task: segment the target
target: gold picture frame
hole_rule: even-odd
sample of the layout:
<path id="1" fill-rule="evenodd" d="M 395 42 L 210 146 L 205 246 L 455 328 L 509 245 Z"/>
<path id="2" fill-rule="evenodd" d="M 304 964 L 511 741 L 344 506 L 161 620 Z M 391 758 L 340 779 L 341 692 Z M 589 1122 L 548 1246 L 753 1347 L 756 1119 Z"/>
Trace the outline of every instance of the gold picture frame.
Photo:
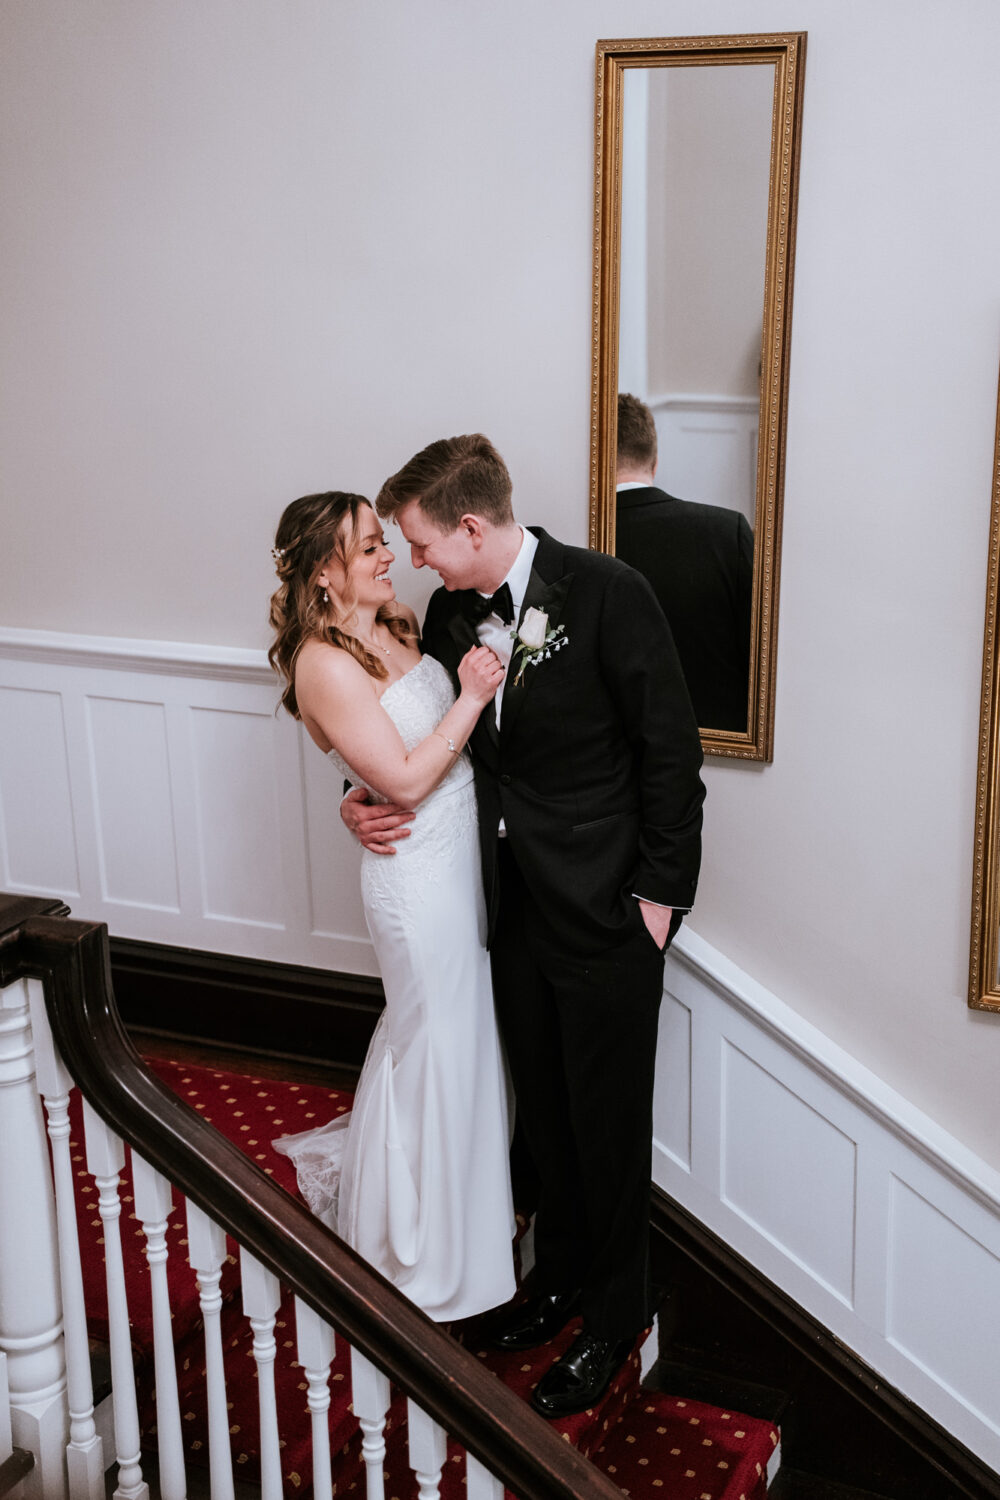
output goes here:
<path id="1" fill-rule="evenodd" d="M 1000 604 L 1000 390 L 998 386 L 982 676 L 970 954 L 969 1008 L 1000 1013 L 1000 793 L 1000 692 L 997 681 L 1000 634 L 997 611 Z"/>
<path id="2" fill-rule="evenodd" d="M 775 672 L 794 251 L 806 33 L 598 41 L 596 52 L 594 266 L 590 482 L 590 546 L 613 553 L 615 545 L 615 483 L 621 258 L 623 82 L 629 68 L 717 67 L 722 64 L 774 63 L 775 73 L 771 137 L 756 478 L 754 564 L 747 732 L 701 727 L 703 749 L 710 755 L 766 762 L 773 758 Z"/>

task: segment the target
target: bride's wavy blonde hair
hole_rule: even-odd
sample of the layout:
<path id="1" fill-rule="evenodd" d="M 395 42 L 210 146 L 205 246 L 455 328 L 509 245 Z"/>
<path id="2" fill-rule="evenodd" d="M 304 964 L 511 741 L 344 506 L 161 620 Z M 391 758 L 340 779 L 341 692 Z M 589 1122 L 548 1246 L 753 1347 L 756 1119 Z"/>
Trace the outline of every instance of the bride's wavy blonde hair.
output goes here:
<path id="1" fill-rule="evenodd" d="M 354 634 L 344 628 L 354 612 L 357 600 L 350 583 L 349 566 L 359 552 L 363 508 L 373 509 L 365 496 L 342 492 L 327 492 L 303 497 L 290 503 L 280 518 L 272 551 L 280 584 L 271 597 L 269 618 L 276 635 L 267 657 L 287 683 L 280 702 L 296 718 L 300 717 L 294 686 L 295 664 L 306 640 L 317 638 L 348 651 L 373 678 L 384 679 L 389 675 L 383 661 Z M 337 558 L 346 572 L 347 584 L 343 595 L 326 599 L 317 579 L 332 556 Z M 375 622 L 384 623 L 396 638 L 405 642 L 416 638 L 413 629 L 389 604 L 379 607 Z"/>

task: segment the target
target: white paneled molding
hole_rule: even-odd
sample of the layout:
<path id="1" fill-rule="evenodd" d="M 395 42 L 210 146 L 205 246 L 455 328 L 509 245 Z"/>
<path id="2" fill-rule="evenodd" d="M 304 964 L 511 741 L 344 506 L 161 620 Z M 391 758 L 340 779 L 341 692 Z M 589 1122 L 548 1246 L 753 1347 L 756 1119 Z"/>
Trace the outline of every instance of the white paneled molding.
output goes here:
<path id="1" fill-rule="evenodd" d="M 718 505 L 741 511 L 753 528 L 755 517 L 757 449 L 759 412 L 756 400 L 730 396 L 675 393 L 646 397 L 657 427 L 659 459 L 657 482 L 665 491 L 685 500 Z"/>
<path id="2" fill-rule="evenodd" d="M 657 1061 L 654 1172 L 656 1182 L 836 1335 L 874 1369 L 997 1470 L 1000 1462 L 1000 1175 L 685 926 L 668 957 Z M 0 629 L 0 875 L 7 890 L 64 896 L 78 917 L 104 920 L 114 935 L 368 975 L 376 971 L 358 895 L 358 853 L 339 821 L 340 778 L 285 714 L 274 714 L 279 691 L 261 653 Z"/>
<path id="3" fill-rule="evenodd" d="M 64 896 L 76 917 L 104 921 L 115 936 L 365 974 L 376 972 L 358 893 L 358 851 L 339 821 L 341 779 L 284 711 L 275 714 L 280 689 L 263 653 L 180 644 L 64 636 L 52 632 L 0 629 L 0 880 L 8 891 Z"/>
<path id="4" fill-rule="evenodd" d="M 1000 1461 L 1000 1175 L 814 1027 L 687 928 L 682 928 L 667 960 L 654 1109 L 654 1181 L 818 1320 L 872 1368 L 996 1470 Z"/>

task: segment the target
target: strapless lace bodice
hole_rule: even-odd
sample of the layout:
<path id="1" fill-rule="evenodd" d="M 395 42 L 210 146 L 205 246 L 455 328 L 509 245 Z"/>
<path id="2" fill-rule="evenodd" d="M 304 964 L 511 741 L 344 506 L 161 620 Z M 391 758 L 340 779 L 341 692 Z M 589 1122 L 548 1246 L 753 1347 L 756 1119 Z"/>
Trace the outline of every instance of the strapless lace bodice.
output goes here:
<path id="1" fill-rule="evenodd" d="M 406 911 L 419 911 L 421 883 L 440 881 L 458 841 L 476 840 L 478 823 L 472 768 L 467 752 L 463 751 L 435 789 L 418 806 L 409 837 L 398 841 L 396 856 L 388 857 L 364 851 L 362 862 L 362 893 L 367 904 L 399 903 L 404 883 Z M 431 734 L 456 699 L 450 676 L 437 660 L 425 655 L 417 665 L 386 689 L 379 702 L 394 722 L 408 752 Z M 388 800 L 373 790 L 333 748 L 326 754 L 340 772 L 356 786 L 366 786 L 373 800 Z"/>
<path id="2" fill-rule="evenodd" d="M 386 689 L 380 699 L 380 705 L 393 721 L 408 752 L 430 735 L 455 701 L 455 695 L 451 680 L 443 666 L 433 657 L 423 656 L 418 664 Z M 472 780 L 471 766 L 467 753 L 463 751 L 438 785 L 420 806 L 425 808 L 431 800 L 447 790 L 454 790 Z M 369 786 L 359 774 L 354 771 L 334 748 L 327 755 L 344 776 L 358 786 L 366 786 L 373 801 L 389 800 Z"/>

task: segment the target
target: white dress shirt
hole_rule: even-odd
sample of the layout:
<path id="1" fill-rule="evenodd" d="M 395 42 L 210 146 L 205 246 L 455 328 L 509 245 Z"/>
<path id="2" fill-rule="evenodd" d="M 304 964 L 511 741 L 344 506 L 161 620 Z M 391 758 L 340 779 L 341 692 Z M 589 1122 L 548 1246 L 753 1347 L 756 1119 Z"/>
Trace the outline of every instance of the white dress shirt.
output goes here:
<path id="1" fill-rule="evenodd" d="M 537 548 L 537 538 L 521 526 L 522 542 L 517 557 L 499 587 L 506 583 L 510 591 L 514 616 L 513 624 L 507 625 L 494 611 L 477 624 L 476 631 L 480 644 L 490 647 L 502 661 L 505 668 L 509 667 L 514 645 L 511 633 L 517 626 L 528 585 L 534 555 Z M 506 675 L 494 698 L 496 726 L 499 730 L 503 694 L 506 681 Z M 501 817 L 498 832 L 500 838 L 506 837 L 505 823 Z"/>
<path id="2" fill-rule="evenodd" d="M 519 552 L 507 575 L 498 587 L 506 583 L 510 591 L 514 614 L 514 621 L 512 625 L 505 624 L 496 613 L 492 613 L 479 622 L 476 629 L 477 636 L 481 644 L 490 647 L 502 661 L 506 669 L 509 665 L 514 647 L 511 631 L 516 628 L 521 612 L 530 577 L 533 560 L 538 543 L 535 536 L 521 527 L 522 541 Z M 497 728 L 499 728 L 505 682 L 506 677 L 498 689 L 494 702 Z"/>

